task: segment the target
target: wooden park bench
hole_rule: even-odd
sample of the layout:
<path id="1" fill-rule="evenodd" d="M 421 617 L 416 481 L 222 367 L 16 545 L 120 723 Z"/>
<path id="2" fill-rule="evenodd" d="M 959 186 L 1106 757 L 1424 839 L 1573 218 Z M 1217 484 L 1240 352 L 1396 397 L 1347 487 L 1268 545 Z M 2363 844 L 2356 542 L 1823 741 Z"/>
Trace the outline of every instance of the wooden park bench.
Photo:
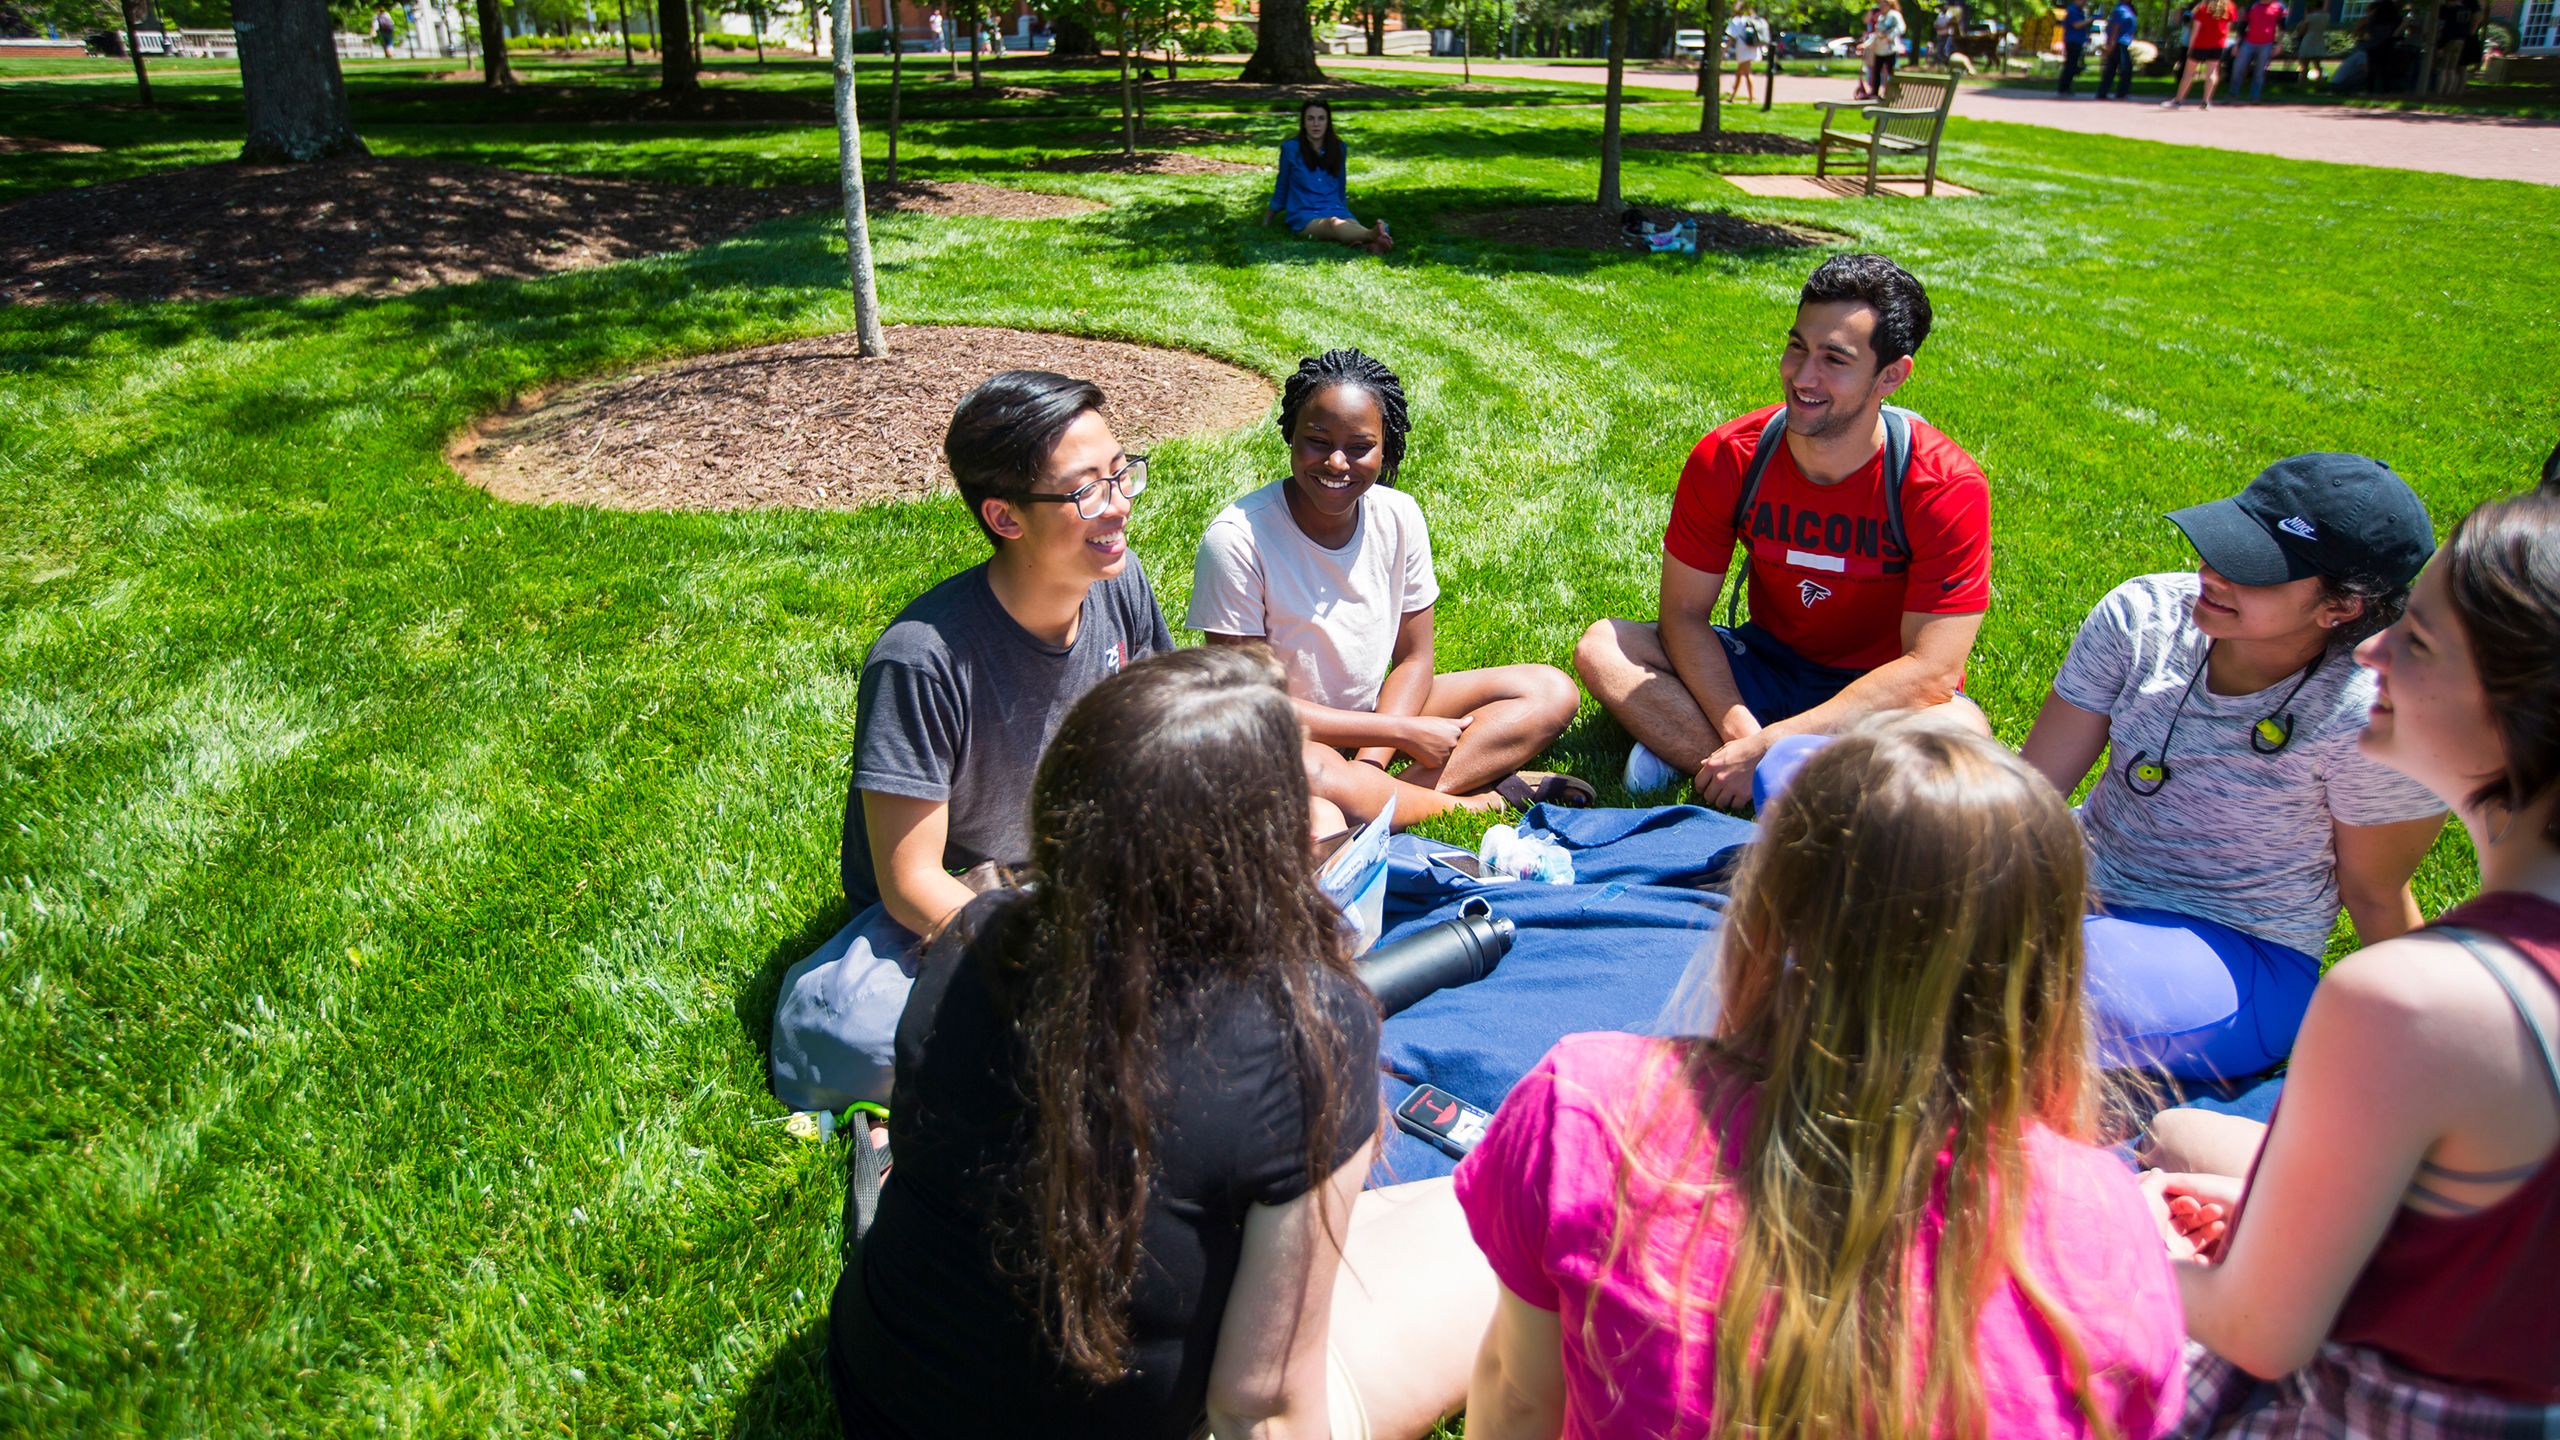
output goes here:
<path id="1" fill-rule="evenodd" d="M 1940 141 L 1958 84 L 1952 74 L 1897 75 L 1891 80 L 1884 105 L 1831 101 L 1816 102 L 1823 113 L 1817 148 L 1817 175 L 1826 175 L 1833 147 L 1866 151 L 1866 194 L 1876 195 L 1880 162 L 1887 156 L 1918 156 L 1924 158 L 1924 194 L 1933 197 Z M 1849 112 L 1856 119 L 1844 121 L 1841 112 Z"/>

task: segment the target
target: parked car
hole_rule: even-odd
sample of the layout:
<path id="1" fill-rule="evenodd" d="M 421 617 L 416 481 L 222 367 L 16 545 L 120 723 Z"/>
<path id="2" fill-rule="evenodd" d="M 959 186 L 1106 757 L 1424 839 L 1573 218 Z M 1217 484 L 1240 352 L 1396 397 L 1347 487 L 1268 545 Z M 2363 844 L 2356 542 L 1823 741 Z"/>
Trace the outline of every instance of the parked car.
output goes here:
<path id="1" fill-rule="evenodd" d="M 1701 57 L 1705 48 L 1706 32 L 1702 29 L 1689 28 L 1675 30 L 1671 44 L 1665 52 L 1665 58 L 1689 61 L 1695 61 Z"/>
<path id="2" fill-rule="evenodd" d="M 1854 55 L 1860 37 L 1848 36 L 1841 36 L 1826 40 L 1823 53 L 1836 58 L 1846 58 Z"/>
<path id="3" fill-rule="evenodd" d="M 1787 32 L 1778 36 L 1776 47 L 1781 55 L 1790 58 L 1822 58 L 1835 53 L 1829 48 L 1832 42 L 1822 35 L 1805 32 Z"/>

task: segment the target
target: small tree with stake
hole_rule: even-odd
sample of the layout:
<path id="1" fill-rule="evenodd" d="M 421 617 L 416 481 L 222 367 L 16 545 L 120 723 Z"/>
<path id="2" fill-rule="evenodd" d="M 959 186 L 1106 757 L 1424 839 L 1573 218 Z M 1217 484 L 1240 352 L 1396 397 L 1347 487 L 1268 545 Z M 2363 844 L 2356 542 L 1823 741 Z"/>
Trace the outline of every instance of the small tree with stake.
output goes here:
<path id="1" fill-rule="evenodd" d="M 856 109 L 850 0 L 832 0 L 835 114 L 839 133 L 839 157 L 848 251 L 849 276 L 854 293 L 859 351 L 863 357 L 878 358 L 888 353 L 878 309 L 874 266 L 868 231 L 858 118 Z"/>

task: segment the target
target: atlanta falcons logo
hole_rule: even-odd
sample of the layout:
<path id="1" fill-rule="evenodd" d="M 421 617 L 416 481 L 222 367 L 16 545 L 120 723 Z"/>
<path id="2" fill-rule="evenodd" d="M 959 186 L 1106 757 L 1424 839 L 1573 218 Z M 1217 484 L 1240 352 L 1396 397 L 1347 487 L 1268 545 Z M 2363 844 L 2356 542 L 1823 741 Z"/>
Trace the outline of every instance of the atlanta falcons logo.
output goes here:
<path id="1" fill-rule="evenodd" d="M 1121 671 L 1125 663 L 1122 643 L 1115 641 L 1109 646 L 1104 658 L 1107 671 L 1115 675 Z"/>
<path id="2" fill-rule="evenodd" d="M 1810 579 L 1804 579 L 1799 581 L 1799 594 L 1802 605 L 1807 608 L 1812 607 L 1816 602 L 1830 598 L 1833 592 L 1822 584 Z"/>

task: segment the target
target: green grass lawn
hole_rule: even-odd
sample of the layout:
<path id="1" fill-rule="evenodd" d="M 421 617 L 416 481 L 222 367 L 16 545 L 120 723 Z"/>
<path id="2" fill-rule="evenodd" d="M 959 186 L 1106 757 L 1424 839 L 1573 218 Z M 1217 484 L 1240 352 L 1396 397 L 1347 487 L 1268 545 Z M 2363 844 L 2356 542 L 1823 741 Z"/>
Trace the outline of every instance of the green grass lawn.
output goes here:
<path id="1" fill-rule="evenodd" d="M 840 1153 L 785 1137 L 762 1083 L 761 1042 L 774 977 L 842 920 L 834 859 L 859 659 L 905 598 L 981 553 L 975 528 L 948 500 L 836 514 L 659 515 L 510 507 L 456 481 L 440 450 L 473 417 L 530 388 L 656 359 L 850 327 L 839 228 L 810 216 L 688 256 L 384 299 L 0 311 L 0 1084 L 0 1433 L 821 1435 L 829 1413 L 815 1366 L 836 1258 Z M 2545 347 L 2560 306 L 2528 256 L 2560 228 L 2560 191 L 1955 121 L 1946 169 L 1981 201 L 1784 204 L 1746 200 L 1687 156 L 1630 154 L 1631 195 L 1823 224 L 1903 260 L 1930 285 L 1939 324 L 1906 397 L 1981 459 L 1996 493 L 1995 600 L 1970 685 L 2006 738 L 2019 739 L 2084 610 L 2122 576 L 2192 563 L 2162 510 L 2234 490 L 2269 459 L 2311 447 L 2371 451 L 2409 475 L 2443 522 L 2528 480 L 2552 439 Z M 1024 175 L 1060 121 L 920 104 L 904 148 L 912 173 L 1079 191 L 1113 207 L 1072 221 L 877 221 L 882 296 L 892 321 L 1010 324 L 1184 345 L 1280 376 L 1305 352 L 1354 343 L 1403 371 L 1417 422 L 1404 480 L 1435 526 L 1444 666 L 1565 657 L 1589 618 L 1648 613 L 1673 475 L 1701 430 L 1774 394 L 1776 352 L 1809 252 L 1659 260 L 1513 249 L 1452 236 L 1442 214 L 1590 194 L 1597 111 L 1545 103 L 1449 110 L 1418 85 L 1394 105 L 1344 108 L 1358 199 L 1393 218 L 1404 249 L 1378 264 L 1257 228 L 1264 179 Z M 405 79 L 358 74 L 351 84 L 377 153 L 730 182 L 823 180 L 834 140 L 809 125 L 600 127 L 470 120 L 471 93 L 402 110 Z M 102 155 L 10 157 L 0 196 L 227 155 L 237 90 L 189 76 L 167 115 L 126 111 L 113 80 L 0 87 L 0 129 L 108 144 Z M 1192 547 L 1217 505 L 1281 471 L 1276 435 L 1265 426 L 1165 443 L 1133 533 L 1169 612 L 1183 613 Z M 1560 750 L 1563 765 L 1613 783 L 1625 737 L 1588 706 Z M 2421 878 L 2430 911 L 2464 892 L 2468 859 L 2448 839 Z M 1288 124 L 1268 111 L 1240 120 L 1254 159 Z M 1692 124 L 1672 102 L 1633 111 L 1641 130 Z"/>

